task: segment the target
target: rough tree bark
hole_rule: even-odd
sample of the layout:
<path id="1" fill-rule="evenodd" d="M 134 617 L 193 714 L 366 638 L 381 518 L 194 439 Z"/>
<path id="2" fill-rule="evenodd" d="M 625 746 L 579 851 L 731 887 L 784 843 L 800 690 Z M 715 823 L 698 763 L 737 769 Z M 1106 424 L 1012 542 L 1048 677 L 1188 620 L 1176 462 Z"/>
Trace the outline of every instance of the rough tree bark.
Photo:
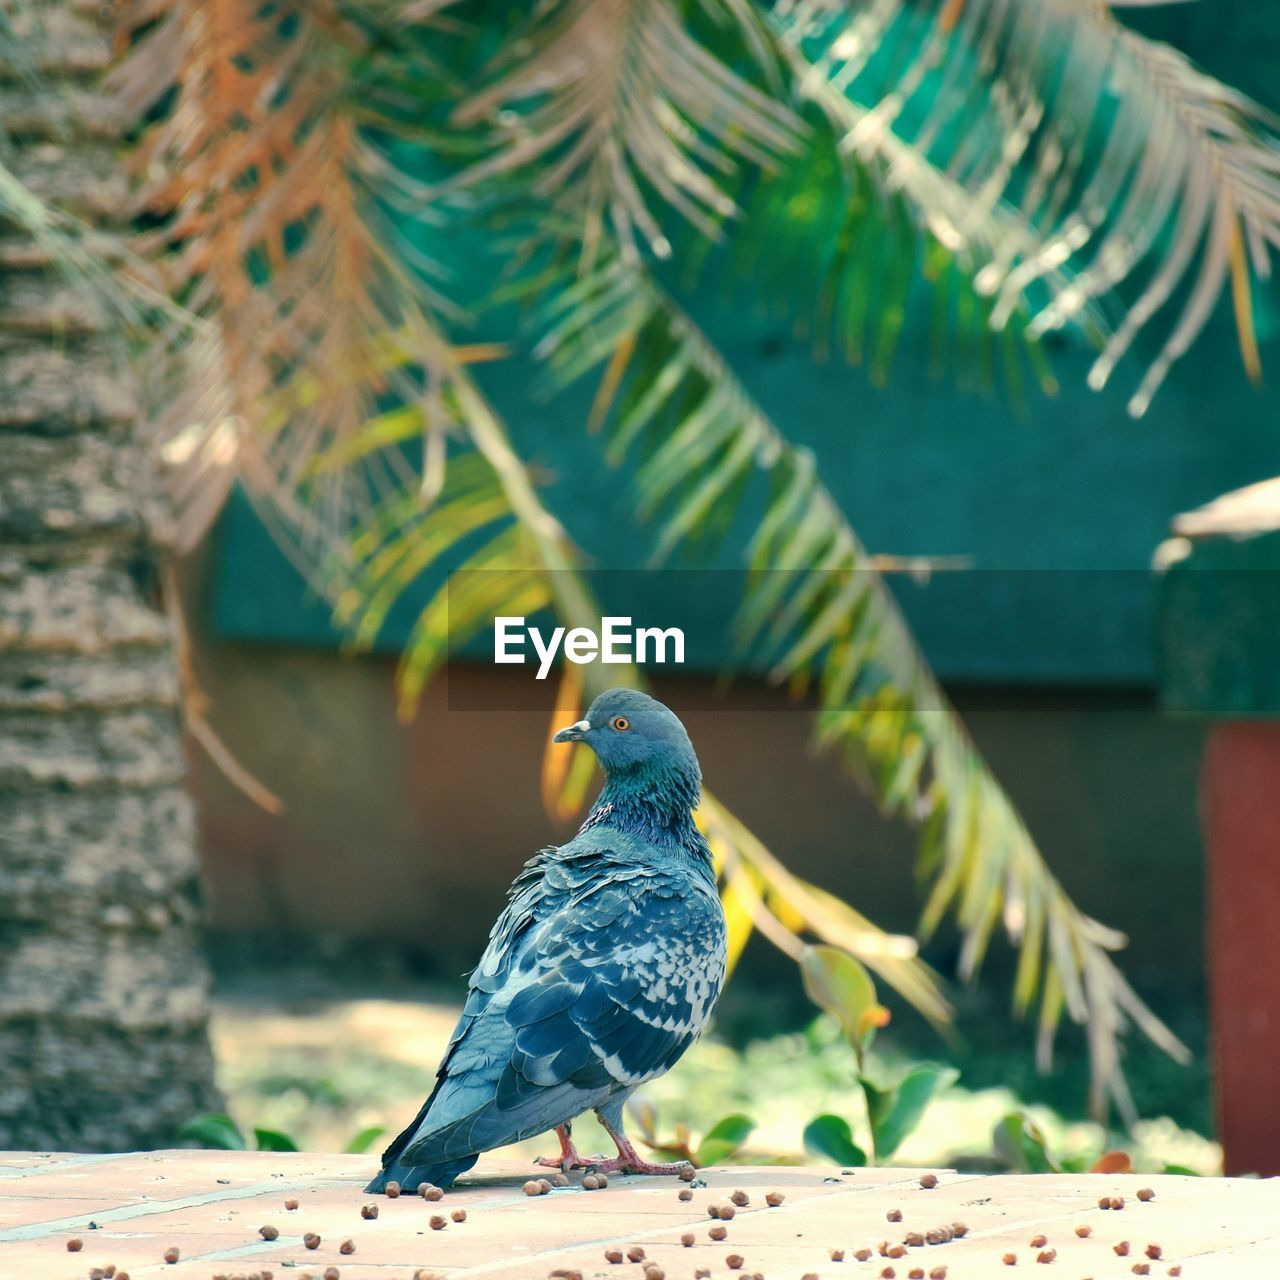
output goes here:
<path id="1" fill-rule="evenodd" d="M 208 981 L 198 950 L 199 885 L 192 810 L 184 786 L 172 644 L 156 585 L 164 515 L 130 377 L 102 312 L 62 278 L 32 242 L 0 225 L 0 1148 L 127 1149 L 169 1144 L 180 1122 L 218 1103 L 207 1031 Z M 126 203 L 110 110 L 93 85 L 110 52 L 107 5 L 45 0 L 17 11 L 40 26 L 22 35 L 41 77 L 34 81 L 0 67 L 0 112 L 10 144 L 5 160 L 32 191 L 101 225 L 118 218 Z"/>

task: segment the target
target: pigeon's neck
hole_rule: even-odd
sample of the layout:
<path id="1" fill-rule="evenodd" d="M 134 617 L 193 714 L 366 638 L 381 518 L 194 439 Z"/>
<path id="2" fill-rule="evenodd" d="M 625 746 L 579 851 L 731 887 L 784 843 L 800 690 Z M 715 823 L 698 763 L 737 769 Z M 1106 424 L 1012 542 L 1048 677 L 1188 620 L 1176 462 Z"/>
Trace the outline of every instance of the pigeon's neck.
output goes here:
<path id="1" fill-rule="evenodd" d="M 629 831 L 658 843 L 688 845 L 701 842 L 691 814 L 699 799 L 700 783 L 696 772 L 679 766 L 663 767 L 648 763 L 643 769 L 611 771 L 586 825 L 605 823 L 620 830 Z"/>

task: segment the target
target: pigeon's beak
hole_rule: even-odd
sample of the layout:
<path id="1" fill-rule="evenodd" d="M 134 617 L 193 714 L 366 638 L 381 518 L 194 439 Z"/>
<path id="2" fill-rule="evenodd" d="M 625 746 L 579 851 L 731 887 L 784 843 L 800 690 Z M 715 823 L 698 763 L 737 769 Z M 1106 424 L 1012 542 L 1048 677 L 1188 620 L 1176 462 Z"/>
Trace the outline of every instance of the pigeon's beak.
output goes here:
<path id="1" fill-rule="evenodd" d="M 557 732 L 552 739 L 553 743 L 565 743 L 582 741 L 585 735 L 591 728 L 589 720 L 583 719 Z"/>

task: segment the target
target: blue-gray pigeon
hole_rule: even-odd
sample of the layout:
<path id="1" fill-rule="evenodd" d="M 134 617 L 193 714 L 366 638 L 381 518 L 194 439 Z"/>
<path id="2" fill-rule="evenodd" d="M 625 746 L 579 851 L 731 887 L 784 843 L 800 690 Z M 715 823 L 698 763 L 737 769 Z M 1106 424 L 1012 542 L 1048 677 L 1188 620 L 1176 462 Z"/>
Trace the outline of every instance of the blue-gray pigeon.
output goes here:
<path id="1" fill-rule="evenodd" d="M 726 931 L 708 847 L 692 818 L 701 787 L 698 761 L 682 723 L 666 706 L 635 690 L 615 689 L 597 696 L 584 719 L 554 735 L 555 743 L 586 742 L 606 773 L 605 787 L 574 839 L 536 854 L 517 876 L 481 960 L 471 976 L 466 1004 L 438 1070 L 435 1088 L 414 1120 L 387 1149 L 368 1192 L 383 1192 L 392 1179 L 408 1192 L 427 1182 L 444 1188 L 475 1164 L 479 1153 L 555 1129 L 562 1151 L 538 1163 L 565 1169 L 584 1167 L 654 1174 L 680 1172 L 684 1164 L 653 1164 L 640 1158 L 623 1130 L 622 1105 L 638 1086 L 668 1071 L 703 1030 L 719 995 L 726 965 Z M 616 1157 L 581 1156 L 571 1140 L 571 1121 L 593 1109 L 618 1148 Z"/>

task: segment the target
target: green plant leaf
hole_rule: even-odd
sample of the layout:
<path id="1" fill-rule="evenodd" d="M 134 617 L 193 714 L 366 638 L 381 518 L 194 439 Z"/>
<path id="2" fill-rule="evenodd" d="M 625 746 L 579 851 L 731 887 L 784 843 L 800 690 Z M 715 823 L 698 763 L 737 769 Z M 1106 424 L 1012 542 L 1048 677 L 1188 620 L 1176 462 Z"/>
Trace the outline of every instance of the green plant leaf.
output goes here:
<path id="1" fill-rule="evenodd" d="M 299 1148 L 293 1139 L 280 1131 L 255 1127 L 253 1131 L 258 1151 L 291 1152 L 297 1152 Z"/>
<path id="2" fill-rule="evenodd" d="M 1055 1173 L 1063 1170 L 1050 1154 L 1045 1136 L 1037 1124 L 1026 1113 L 1016 1112 L 1005 1116 L 996 1126 L 993 1135 L 993 1147 L 995 1155 L 1015 1171 L 1031 1173 Z"/>
<path id="3" fill-rule="evenodd" d="M 720 1119 L 704 1136 L 694 1154 L 694 1162 L 699 1168 L 722 1163 L 739 1149 L 756 1126 L 756 1122 L 745 1115 L 733 1114 Z"/>
<path id="4" fill-rule="evenodd" d="M 346 1145 L 343 1149 L 345 1154 L 364 1154 L 386 1131 L 385 1126 L 373 1125 L 361 1129 Z"/>
<path id="5" fill-rule="evenodd" d="M 179 1141 L 196 1141 L 206 1148 L 230 1150 L 246 1150 L 247 1145 L 244 1135 L 229 1115 L 221 1113 L 207 1113 L 198 1116 L 187 1122 L 179 1129 L 176 1136 Z"/>
<path id="6" fill-rule="evenodd" d="M 804 1150 L 810 1154 L 827 1159 L 838 1165 L 850 1167 L 865 1167 L 868 1162 L 866 1154 L 853 1140 L 850 1126 L 846 1120 L 834 1114 L 826 1113 L 816 1117 L 807 1124 L 803 1133 Z"/>
<path id="7" fill-rule="evenodd" d="M 888 1160 L 919 1123 L 929 1103 L 959 1078 L 959 1072 L 953 1068 L 932 1064 L 923 1064 L 913 1068 L 892 1088 L 884 1089 L 864 1076 L 859 1078 L 866 1096 L 877 1162 Z"/>
<path id="8" fill-rule="evenodd" d="M 838 1019 L 861 1060 L 873 1041 L 876 1029 L 888 1021 L 888 1013 L 878 1002 L 874 983 L 867 969 L 849 953 L 832 946 L 806 946 L 802 957 L 801 966 L 806 992 L 815 1003 Z"/>

